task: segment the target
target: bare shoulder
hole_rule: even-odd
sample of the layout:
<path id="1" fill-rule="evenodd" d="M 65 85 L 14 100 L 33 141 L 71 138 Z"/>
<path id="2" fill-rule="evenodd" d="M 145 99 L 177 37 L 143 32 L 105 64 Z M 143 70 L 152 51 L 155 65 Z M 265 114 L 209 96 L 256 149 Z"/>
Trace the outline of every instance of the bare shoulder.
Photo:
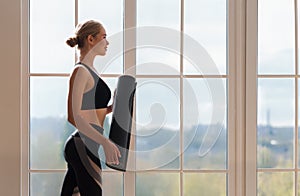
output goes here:
<path id="1" fill-rule="evenodd" d="M 86 67 L 80 64 L 79 64 L 75 66 L 74 67 L 71 73 L 70 80 L 75 80 L 73 79 L 77 78 L 81 80 L 85 80 L 83 79 L 87 78 L 85 79 L 89 78 L 89 73 Z"/>
<path id="2" fill-rule="evenodd" d="M 74 67 L 72 71 L 72 75 L 74 73 L 82 73 L 80 72 L 84 73 L 88 73 L 88 72 L 87 68 L 83 65 L 82 64 L 78 64 L 75 66 Z"/>

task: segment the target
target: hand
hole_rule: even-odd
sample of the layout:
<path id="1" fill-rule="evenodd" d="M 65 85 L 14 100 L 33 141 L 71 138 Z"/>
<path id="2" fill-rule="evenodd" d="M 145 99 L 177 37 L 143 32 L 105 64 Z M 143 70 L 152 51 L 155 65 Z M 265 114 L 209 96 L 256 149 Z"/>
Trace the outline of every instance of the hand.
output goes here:
<path id="1" fill-rule="evenodd" d="M 111 106 L 110 104 L 107 108 L 106 114 L 108 114 L 112 112 L 113 108 L 113 103 Z"/>
<path id="2" fill-rule="evenodd" d="M 118 148 L 111 140 L 107 139 L 106 138 L 106 142 L 103 145 L 104 153 L 105 151 L 106 162 L 109 164 L 114 164 L 119 165 L 119 159 L 121 156 L 121 154 Z"/>

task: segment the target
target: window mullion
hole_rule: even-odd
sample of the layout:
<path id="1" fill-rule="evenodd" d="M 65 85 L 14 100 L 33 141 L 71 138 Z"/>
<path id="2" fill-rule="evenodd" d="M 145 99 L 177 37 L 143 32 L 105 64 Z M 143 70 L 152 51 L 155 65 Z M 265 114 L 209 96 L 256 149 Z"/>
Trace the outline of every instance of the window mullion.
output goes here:
<path id="1" fill-rule="evenodd" d="M 183 153 L 184 149 L 183 138 L 184 137 L 183 130 L 183 103 L 182 105 L 183 101 L 183 57 L 184 37 L 184 0 L 181 0 L 180 3 L 181 4 L 180 7 L 180 31 L 181 32 L 180 37 L 180 81 L 180 163 L 179 161 L 180 169 L 180 196 L 183 196 L 184 194 L 183 185 L 184 181 L 183 170 Z"/>
<path id="2" fill-rule="evenodd" d="M 136 28 L 136 14 L 137 16 L 136 7 L 136 0 L 125 0 L 124 3 L 124 35 L 123 33 L 124 41 L 124 73 L 129 74 L 135 76 L 136 74 L 136 67 L 135 69 L 136 61 L 136 31 L 130 28 Z M 127 168 L 131 168 L 128 171 L 124 173 L 124 196 L 135 196 L 135 188 L 136 180 L 135 165 L 136 161 L 135 150 L 136 145 L 135 144 L 135 136 L 136 128 L 135 123 L 133 123 L 132 128 L 131 140 L 130 151 L 134 153 L 129 153 Z M 136 107 L 134 103 L 134 108 L 133 121 L 136 122 L 135 117 L 136 119 L 135 113 Z"/>
<path id="3" fill-rule="evenodd" d="M 21 96 L 20 100 L 21 106 L 21 132 L 20 130 L 21 138 L 21 195 L 26 196 L 30 195 L 29 194 L 29 163 L 29 121 L 30 123 L 29 116 L 29 76 L 29 25 L 29 0 L 22 0 L 21 23 Z"/>
<path id="4" fill-rule="evenodd" d="M 257 132 L 257 68 L 258 32 L 258 1 L 247 1 L 246 4 L 246 139 L 247 137 L 246 144 L 246 196 L 250 196 L 257 195 L 257 152 L 256 148 L 257 144 L 257 140 L 256 136 Z"/>
<path id="5" fill-rule="evenodd" d="M 246 6 L 245 8 L 246 0 L 228 0 L 228 17 L 227 21 L 228 45 L 228 87 L 228 156 L 228 195 L 245 196 L 245 161 L 246 163 L 245 148 L 246 133 L 245 126 L 245 93 L 246 95 L 245 87 L 246 83 L 245 78 L 245 60 L 246 56 L 245 35 L 246 28 L 245 24 Z"/>
<path id="6" fill-rule="evenodd" d="M 294 149 L 295 153 L 294 157 L 295 157 L 294 163 L 295 173 L 295 186 L 294 184 L 295 195 L 297 195 L 299 194 L 298 185 L 297 187 L 299 177 L 298 174 L 298 163 L 299 155 L 298 157 L 299 150 L 298 146 L 299 142 L 299 138 L 298 127 L 299 126 L 298 119 L 298 95 L 298 71 L 298 1 L 296 0 L 294 0 L 294 7 L 295 27 L 295 76 L 296 74 L 295 81 L 295 127 L 294 131 L 295 133 L 295 137 L 294 142 L 295 140 Z"/>
<path id="7" fill-rule="evenodd" d="M 75 22 L 74 27 L 76 27 L 79 21 L 79 5 L 78 7 L 79 3 L 78 1 L 80 0 L 75 0 L 75 8 L 74 6 L 75 12 L 74 11 L 75 16 L 74 14 L 75 20 L 74 20 Z M 77 51 L 76 53 L 76 48 L 74 51 L 75 55 L 73 56 L 75 57 L 74 62 L 77 62 L 78 56 Z"/>

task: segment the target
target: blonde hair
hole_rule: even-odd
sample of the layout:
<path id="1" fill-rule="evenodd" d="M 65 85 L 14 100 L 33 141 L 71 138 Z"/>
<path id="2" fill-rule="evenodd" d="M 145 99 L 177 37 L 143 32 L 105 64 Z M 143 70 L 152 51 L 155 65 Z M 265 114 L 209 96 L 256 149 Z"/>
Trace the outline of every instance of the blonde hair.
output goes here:
<path id="1" fill-rule="evenodd" d="M 66 42 L 70 47 L 74 47 L 74 46 L 78 45 L 78 49 L 82 49 L 85 45 L 85 41 L 88 36 L 91 35 L 94 37 L 98 34 L 103 27 L 101 23 L 98 22 L 93 20 L 90 20 L 83 23 L 77 25 L 76 28 L 75 33 L 75 37 L 70 37 Z"/>

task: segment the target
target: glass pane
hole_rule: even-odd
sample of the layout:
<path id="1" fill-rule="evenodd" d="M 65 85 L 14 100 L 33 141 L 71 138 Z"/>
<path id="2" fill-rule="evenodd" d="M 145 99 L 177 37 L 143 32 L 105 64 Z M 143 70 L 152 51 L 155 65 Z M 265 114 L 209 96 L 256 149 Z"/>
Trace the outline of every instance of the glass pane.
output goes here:
<path id="1" fill-rule="evenodd" d="M 30 175 L 30 196 L 49 196 L 60 195 L 60 192 L 62 187 L 63 179 L 65 174 L 63 173 L 34 173 Z"/>
<path id="2" fill-rule="evenodd" d="M 180 29 L 180 0 L 166 0 L 162 1 L 158 0 L 146 1 L 148 0 L 137 0 L 137 25 L 138 27 L 143 26 L 159 26 L 166 27 L 178 30 Z"/>
<path id="3" fill-rule="evenodd" d="M 65 169 L 65 161 L 63 155 L 64 142 L 74 130 L 74 128 L 71 124 L 67 122 L 66 112 L 66 102 L 68 82 L 68 78 L 64 77 L 31 77 L 30 80 L 30 167 L 33 169 Z M 51 161 L 49 161 L 49 157 L 51 157 Z"/>
<path id="4" fill-rule="evenodd" d="M 258 74 L 293 74 L 295 69 L 294 62 L 295 51 L 294 47 L 295 43 L 295 35 L 294 4 L 294 0 L 288 0 L 284 1 L 280 0 L 259 0 L 258 3 Z"/>
<path id="5" fill-rule="evenodd" d="M 166 1 L 157 0 L 147 1 L 137 0 L 137 25 L 138 29 L 137 34 L 137 66 L 136 70 L 137 74 L 179 74 L 180 52 L 180 0 L 164 0 Z M 152 26 L 152 28 L 141 30 L 142 26 Z"/>
<path id="6" fill-rule="evenodd" d="M 184 55 L 189 54 L 188 49 L 193 48 L 192 54 L 197 57 L 201 64 L 199 64 L 194 58 L 189 60 L 194 61 L 195 65 L 184 61 L 184 74 L 226 74 L 226 53 L 227 45 L 226 47 L 227 37 L 226 23 L 227 15 L 227 0 L 190 0 L 185 2 L 184 11 L 185 14 L 184 19 L 184 31 L 186 35 L 192 38 L 185 37 L 184 42 Z M 206 58 L 212 58 L 213 63 L 207 64 L 206 65 L 203 58 L 204 52 L 199 47 L 195 48 L 194 43 L 197 42 L 204 50 L 208 54 L 204 56 Z M 209 69 L 206 71 L 203 70 L 208 68 L 206 66 L 214 66 L 216 69 Z M 201 52 L 199 55 L 199 50 Z"/>
<path id="7" fill-rule="evenodd" d="M 300 114 L 299 116 L 300 112 L 299 113 L 300 109 L 300 103 L 299 105 L 300 101 L 300 92 L 299 94 L 300 90 L 300 86 L 298 85 L 298 109 L 297 107 L 298 111 L 297 110 L 298 114 L 298 120 L 297 118 L 298 122 L 298 129 L 297 127 L 298 135 L 298 145 L 297 143 L 298 149 L 298 168 L 300 168 L 300 149 L 299 151 L 300 147 Z M 299 84 L 300 81 L 298 79 L 298 84 Z M 299 193 L 300 195 L 300 190 Z"/>
<path id="8" fill-rule="evenodd" d="M 102 175 L 103 183 L 103 187 L 102 191 L 103 195 L 121 196 L 123 196 L 123 174 L 119 172 L 103 172 Z"/>
<path id="9" fill-rule="evenodd" d="M 56 0 L 47 1 L 31 0 L 30 3 L 30 73 L 59 72 L 68 73 L 74 65 L 74 49 L 70 48 L 66 43 L 67 38 L 71 36 L 74 29 L 74 9 L 75 5 L 73 0 L 68 0 L 64 1 Z"/>
<path id="10" fill-rule="evenodd" d="M 226 196 L 227 189 L 226 186 L 227 186 L 226 179 L 226 174 L 221 173 L 215 174 L 217 173 L 206 173 L 208 174 L 202 173 L 186 173 L 184 174 L 183 189 L 183 195 L 194 196 L 204 195 L 211 196 Z"/>
<path id="11" fill-rule="evenodd" d="M 227 117 L 226 113 L 227 109 L 226 102 L 227 104 L 226 91 L 226 79 L 186 79 L 184 82 L 183 96 L 184 101 L 183 108 L 184 148 L 184 169 L 225 169 L 227 164 L 227 127 L 226 122 Z M 220 89 L 215 88 L 219 84 Z"/>
<path id="12" fill-rule="evenodd" d="M 300 126 L 298 126 L 298 131 L 297 129 L 298 133 L 298 143 L 297 146 L 299 150 L 300 148 Z M 298 168 L 300 168 L 300 153 L 298 149 Z M 298 124 L 300 122 L 298 118 Z M 299 112 L 299 107 L 298 110 Z"/>
<path id="13" fill-rule="evenodd" d="M 136 195 L 141 196 L 139 195 L 146 196 L 167 196 L 165 195 L 179 196 L 180 194 L 180 175 L 176 173 L 137 173 L 136 176 Z"/>
<path id="14" fill-rule="evenodd" d="M 299 192 L 300 188 L 300 178 L 298 177 L 297 188 L 298 188 L 298 196 L 300 196 L 300 190 Z M 298 175 L 299 177 L 300 173 L 298 171 Z"/>
<path id="15" fill-rule="evenodd" d="M 295 116 L 294 79 L 258 79 L 258 103 L 257 114 L 258 118 L 257 121 L 258 124 L 257 129 L 257 160 L 258 168 L 289 168 L 293 167 L 294 139 L 294 120 Z"/>
<path id="16" fill-rule="evenodd" d="M 137 159 L 136 163 L 137 169 L 155 169 L 159 168 L 170 169 L 179 168 L 179 140 L 180 132 L 179 134 L 180 120 L 179 121 L 180 108 L 179 79 L 138 79 L 138 83 L 136 93 L 136 129 L 137 133 L 136 138 L 136 143 Z"/>
<path id="17" fill-rule="evenodd" d="M 294 174 L 291 172 L 278 172 L 274 173 L 266 172 L 259 172 L 258 174 L 257 189 L 257 195 L 260 196 L 291 196 L 295 194 L 294 191 Z"/>
<path id="18" fill-rule="evenodd" d="M 137 50 L 137 63 L 136 70 L 137 74 L 154 75 L 180 75 L 179 66 L 180 60 L 180 56 L 174 52 L 172 52 L 166 49 L 160 48 L 155 48 L 148 47 L 146 48 L 141 48 Z M 174 41 L 178 41 L 178 46 L 175 48 L 179 48 L 179 39 Z"/>
<path id="19" fill-rule="evenodd" d="M 108 51 L 106 56 L 96 57 L 94 64 L 97 70 L 102 73 L 123 74 L 123 53 L 122 55 L 123 47 L 123 5 L 123 0 L 112 0 L 108 1 L 98 0 L 78 0 L 79 8 L 78 12 L 79 18 L 79 22 L 81 22 L 92 19 L 96 20 L 102 23 L 106 31 L 107 35 L 107 39 L 109 42 Z"/>

